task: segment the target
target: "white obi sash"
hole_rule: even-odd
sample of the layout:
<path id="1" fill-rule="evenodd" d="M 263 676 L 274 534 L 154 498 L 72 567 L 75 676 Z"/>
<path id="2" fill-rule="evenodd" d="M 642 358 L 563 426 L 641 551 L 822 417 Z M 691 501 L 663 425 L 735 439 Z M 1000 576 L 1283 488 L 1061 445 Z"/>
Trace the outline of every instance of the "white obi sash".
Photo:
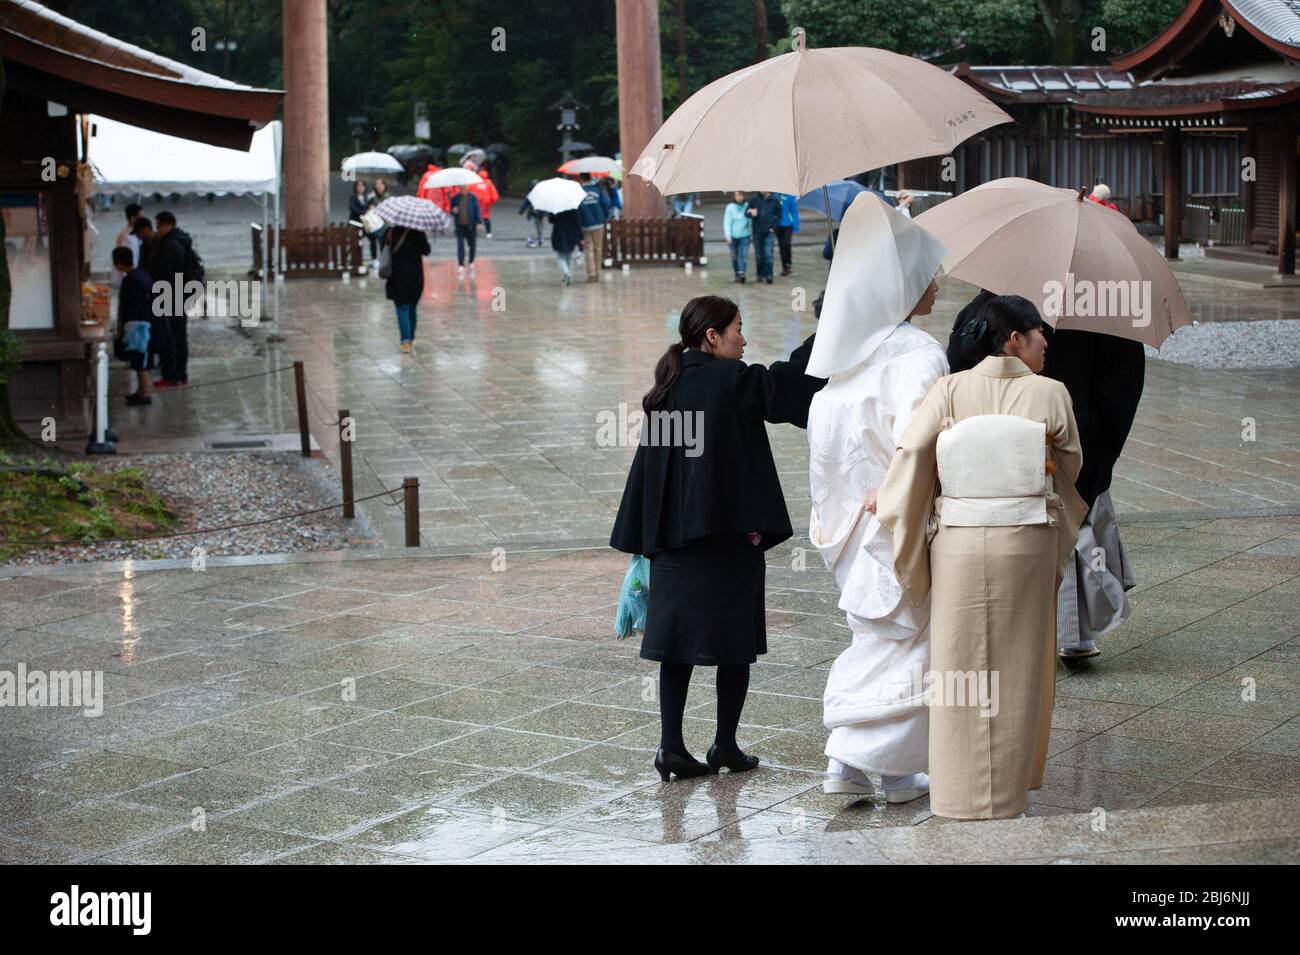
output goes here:
<path id="1" fill-rule="evenodd" d="M 1014 415 L 977 415 L 961 420 L 938 436 L 936 450 L 938 474 L 943 491 L 938 510 L 942 526 L 1001 526 L 1057 523 L 1049 513 L 1048 495 L 1053 492 L 1052 479 L 1046 468 L 1046 424 Z"/>

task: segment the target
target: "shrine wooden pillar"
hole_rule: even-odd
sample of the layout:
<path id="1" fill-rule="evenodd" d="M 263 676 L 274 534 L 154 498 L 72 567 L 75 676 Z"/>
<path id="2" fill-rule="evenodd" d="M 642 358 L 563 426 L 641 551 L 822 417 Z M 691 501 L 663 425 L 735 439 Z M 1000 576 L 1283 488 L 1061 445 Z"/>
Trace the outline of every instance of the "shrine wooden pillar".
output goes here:
<path id="1" fill-rule="evenodd" d="M 1167 259 L 1178 259 L 1179 239 L 1181 222 L 1183 183 L 1182 141 L 1181 130 L 1175 126 L 1166 126 L 1164 132 L 1164 165 L 1163 188 L 1164 212 L 1164 254 Z"/>
<path id="2" fill-rule="evenodd" d="M 1285 275 L 1295 274 L 1296 256 L 1296 240 L 1297 137 L 1296 122 L 1290 121 L 1281 124 L 1280 149 L 1278 173 L 1278 230 L 1277 243 L 1278 255 L 1277 264 L 1279 273 Z"/>

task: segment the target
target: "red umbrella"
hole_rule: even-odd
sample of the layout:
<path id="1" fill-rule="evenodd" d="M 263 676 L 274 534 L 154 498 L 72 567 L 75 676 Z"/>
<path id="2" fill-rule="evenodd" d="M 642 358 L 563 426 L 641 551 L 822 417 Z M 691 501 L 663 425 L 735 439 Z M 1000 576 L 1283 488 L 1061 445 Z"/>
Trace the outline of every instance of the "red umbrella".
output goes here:
<path id="1" fill-rule="evenodd" d="M 563 175 L 578 176 L 581 172 L 573 168 L 575 164 L 579 162 L 579 159 L 572 159 L 557 167 L 556 171 Z M 608 177 L 609 173 L 605 172 L 594 171 L 587 174 L 595 178 L 604 178 Z"/>

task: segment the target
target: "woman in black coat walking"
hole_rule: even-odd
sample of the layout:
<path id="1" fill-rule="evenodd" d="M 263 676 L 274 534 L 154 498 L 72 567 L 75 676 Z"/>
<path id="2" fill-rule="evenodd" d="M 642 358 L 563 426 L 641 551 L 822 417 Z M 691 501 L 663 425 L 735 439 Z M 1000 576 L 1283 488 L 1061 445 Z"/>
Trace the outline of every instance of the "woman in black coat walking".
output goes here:
<path id="1" fill-rule="evenodd" d="M 662 778 L 700 775 L 726 767 L 733 772 L 754 769 L 759 760 L 740 751 L 735 733 L 748 689 L 749 667 L 766 649 L 764 595 L 765 551 L 789 539 L 793 533 L 764 424 L 788 422 L 806 428 L 809 403 L 825 381 L 804 374 L 814 339 L 811 335 L 787 360 L 768 367 L 740 361 L 745 345 L 738 306 L 726 298 L 703 295 L 684 306 L 679 325 L 681 340 L 670 347 L 656 365 L 654 387 L 643 397 L 644 424 L 611 539 L 612 547 L 651 559 L 647 619 L 640 657 L 660 662 L 661 743 L 654 762 Z M 717 666 L 717 723 L 715 741 L 702 764 L 687 751 L 681 730 L 690 676 L 695 665 Z"/>
<path id="2" fill-rule="evenodd" d="M 416 308 L 423 292 L 424 284 L 423 259 L 431 250 L 425 232 L 394 226 L 388 229 L 385 241 L 391 251 L 391 264 L 385 287 L 387 298 L 394 302 L 398 321 L 402 353 L 411 352 L 417 323 Z"/>

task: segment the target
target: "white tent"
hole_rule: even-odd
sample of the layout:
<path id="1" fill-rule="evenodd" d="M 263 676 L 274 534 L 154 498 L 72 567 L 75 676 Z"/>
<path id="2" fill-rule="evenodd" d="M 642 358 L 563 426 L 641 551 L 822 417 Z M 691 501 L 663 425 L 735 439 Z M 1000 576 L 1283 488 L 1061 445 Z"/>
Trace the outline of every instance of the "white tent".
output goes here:
<path id="1" fill-rule="evenodd" d="M 208 144 L 172 136 L 98 116 L 90 116 L 91 134 L 89 157 L 94 173 L 95 191 L 103 194 L 136 195 L 155 193 L 262 195 L 278 193 L 281 139 L 281 124 L 277 119 L 255 132 L 248 152 Z"/>
<path id="2" fill-rule="evenodd" d="M 282 123 L 276 119 L 255 132 L 248 152 L 194 141 L 92 115 L 90 119 L 90 140 L 87 152 L 94 178 L 94 192 L 137 197 L 153 193 L 209 194 L 260 197 L 262 212 L 263 292 L 271 257 L 269 223 L 272 201 L 276 235 L 280 235 L 280 174 L 282 154 Z"/>

